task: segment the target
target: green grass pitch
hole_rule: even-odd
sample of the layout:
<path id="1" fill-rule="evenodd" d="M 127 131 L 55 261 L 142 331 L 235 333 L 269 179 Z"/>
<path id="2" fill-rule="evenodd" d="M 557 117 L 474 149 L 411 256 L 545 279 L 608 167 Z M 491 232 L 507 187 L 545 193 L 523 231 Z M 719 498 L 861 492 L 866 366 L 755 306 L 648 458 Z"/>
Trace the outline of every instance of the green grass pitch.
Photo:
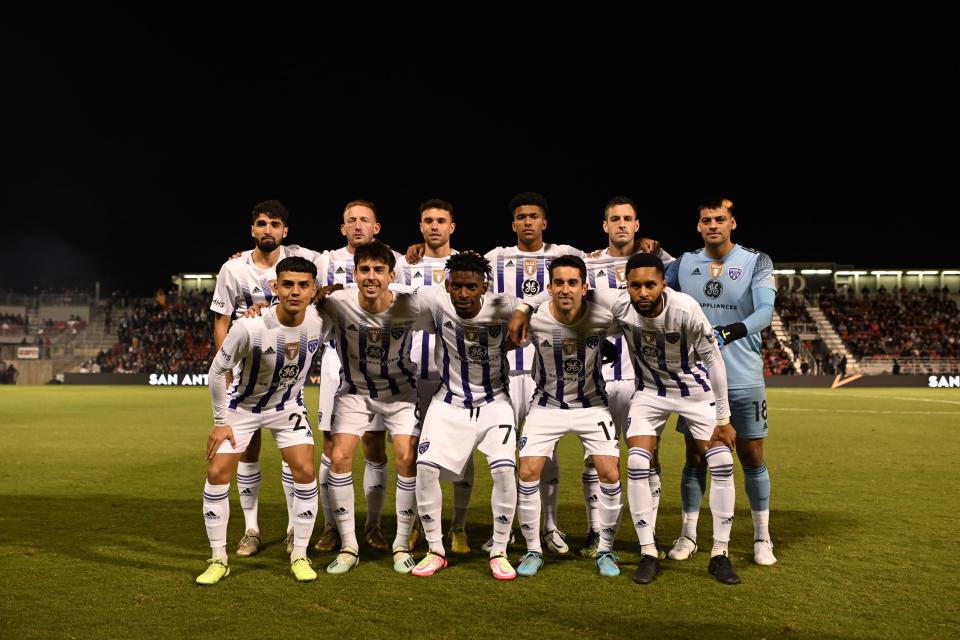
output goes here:
<path id="1" fill-rule="evenodd" d="M 347 576 L 329 577 L 321 570 L 331 558 L 311 552 L 321 576 L 314 584 L 298 585 L 290 574 L 282 543 L 285 519 L 277 450 L 269 437 L 264 438 L 260 520 L 266 548 L 250 560 L 231 556 L 232 575 L 212 589 L 193 585 L 209 554 L 201 513 L 205 442 L 211 423 L 206 389 L 111 387 L 0 387 L 0 638 L 417 638 L 771 638 L 955 638 L 960 636 L 960 566 L 957 541 L 960 393 L 938 389 L 769 390 L 770 431 L 766 455 L 773 483 L 771 527 L 780 564 L 770 568 L 752 565 L 752 527 L 738 463 L 737 517 L 730 549 L 743 585 L 727 588 L 707 575 L 708 552 L 682 563 L 665 561 L 658 582 L 642 588 L 629 580 L 638 558 L 635 535 L 626 518 L 616 546 L 624 565 L 621 578 L 601 579 L 590 559 L 551 557 L 539 576 L 500 584 L 491 577 L 479 545 L 490 532 L 490 481 L 481 455 L 468 529 L 475 552 L 467 557 L 451 557 L 451 567 L 429 580 L 394 574 L 387 555 L 361 548 L 362 563 Z M 580 480 L 580 444 L 568 436 L 562 443 L 560 523 L 575 548 L 585 527 Z M 658 525 L 660 541 L 672 542 L 680 528 L 678 485 L 682 463 L 682 440 L 669 425 L 663 443 L 664 492 Z M 243 533 L 235 483 L 231 489 L 230 550 Z M 385 506 L 384 529 L 393 530 L 392 486 Z M 710 520 L 705 499 L 700 539 L 708 546 Z M 445 518 L 449 518 L 452 489 L 445 483 Z M 358 491 L 358 517 L 363 517 L 362 491 Z M 316 389 L 309 392 L 309 406 L 316 407 Z"/>

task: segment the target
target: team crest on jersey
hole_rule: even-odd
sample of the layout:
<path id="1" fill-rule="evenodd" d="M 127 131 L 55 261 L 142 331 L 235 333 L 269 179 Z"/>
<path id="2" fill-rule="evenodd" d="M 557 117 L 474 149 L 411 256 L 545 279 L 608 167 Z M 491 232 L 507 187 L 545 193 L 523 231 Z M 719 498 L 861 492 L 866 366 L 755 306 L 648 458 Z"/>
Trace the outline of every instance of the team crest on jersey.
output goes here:
<path id="1" fill-rule="evenodd" d="M 319 345 L 319 340 L 317 339 L 313 339 L 308 342 L 308 349 L 311 353 L 316 351 Z"/>
<path id="2" fill-rule="evenodd" d="M 445 281 L 445 270 L 441 269 L 434 269 L 433 272 L 433 284 L 439 284 Z"/>
<path id="3" fill-rule="evenodd" d="M 418 451 L 421 455 L 426 453 L 430 446 L 430 442 L 428 441 L 424 441 L 426 442 L 421 442 L 418 447 Z"/>
<path id="4" fill-rule="evenodd" d="M 626 268 L 626 264 L 622 265 L 615 266 L 616 279 L 618 283 L 624 282 L 625 278 Z"/>
<path id="5" fill-rule="evenodd" d="M 522 284 L 522 289 L 524 296 L 532 296 L 538 294 L 541 290 L 540 284 L 537 280 L 531 279 L 526 279 Z"/>
<path id="6" fill-rule="evenodd" d="M 463 329 L 466 340 L 473 342 L 477 342 L 479 339 L 479 327 L 475 326 L 464 325 Z"/>
<path id="7" fill-rule="evenodd" d="M 524 273 L 528 276 L 534 276 L 537 272 L 537 259 L 526 258 L 524 261 Z"/>
<path id="8" fill-rule="evenodd" d="M 671 344 L 675 344 L 679 341 L 680 337 L 680 333 L 667 333 L 665 336 L 667 342 Z"/>
<path id="9" fill-rule="evenodd" d="M 643 344 L 656 344 L 656 339 L 657 333 L 654 331 L 642 331 L 641 333 Z"/>
<path id="10" fill-rule="evenodd" d="M 495 325 L 488 328 L 488 333 L 490 337 L 495 339 L 499 337 L 500 333 L 500 326 Z"/>
<path id="11" fill-rule="evenodd" d="M 586 340 L 586 346 L 591 349 L 596 349 L 599 345 L 599 336 L 589 336 Z"/>
<path id="12" fill-rule="evenodd" d="M 291 360 L 297 357 L 299 351 L 300 345 L 298 341 L 294 343 L 288 344 L 285 345 L 284 352 L 286 359 Z"/>
<path id="13" fill-rule="evenodd" d="M 567 355 L 572 355 L 577 352 L 577 339 L 563 339 L 562 344 L 563 352 Z"/>
<path id="14" fill-rule="evenodd" d="M 564 361 L 564 370 L 566 374 L 576 374 L 580 373 L 583 369 L 583 362 L 578 359 L 570 359 Z"/>
<path id="15" fill-rule="evenodd" d="M 717 280 L 709 280 L 704 286 L 703 290 L 705 295 L 710 298 L 718 298 L 722 294 L 723 288 L 722 284 Z"/>
<path id="16" fill-rule="evenodd" d="M 471 360 L 476 360 L 481 361 L 486 359 L 488 352 L 487 348 L 480 345 L 472 345 L 467 348 L 467 352 L 468 356 Z"/>
<path id="17" fill-rule="evenodd" d="M 380 360 L 383 358 L 384 353 L 384 349 L 381 347 L 372 345 L 367 347 L 366 352 L 367 359 Z"/>
<path id="18" fill-rule="evenodd" d="M 527 440 L 527 436 L 523 436 L 519 439 L 518 444 L 518 449 L 521 450 L 525 447 Z"/>
<path id="19" fill-rule="evenodd" d="M 380 342 L 382 335 L 382 328 L 367 328 L 367 337 L 370 342 Z"/>
<path id="20" fill-rule="evenodd" d="M 731 279 L 735 281 L 742 275 L 742 268 L 731 268 L 728 270 L 728 274 Z"/>
<path id="21" fill-rule="evenodd" d="M 709 266 L 710 272 L 710 276 L 713 278 L 718 278 L 721 276 L 723 268 L 723 263 L 715 262 L 711 262 Z"/>
<path id="22" fill-rule="evenodd" d="M 396 327 L 391 329 L 390 335 L 391 335 L 393 339 L 398 340 L 402 338 L 405 330 L 401 327 Z"/>

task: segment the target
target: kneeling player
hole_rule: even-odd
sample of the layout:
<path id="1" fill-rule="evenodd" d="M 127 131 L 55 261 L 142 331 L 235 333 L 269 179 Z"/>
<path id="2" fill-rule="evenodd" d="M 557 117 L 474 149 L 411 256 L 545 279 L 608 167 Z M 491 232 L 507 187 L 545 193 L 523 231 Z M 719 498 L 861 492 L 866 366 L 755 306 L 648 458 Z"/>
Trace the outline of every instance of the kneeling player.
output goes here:
<path id="1" fill-rule="evenodd" d="M 277 291 L 279 306 L 264 310 L 260 317 L 241 319 L 232 326 L 209 371 L 209 385 L 214 409 L 214 428 L 208 440 L 207 455 L 210 462 L 203 494 L 203 513 L 213 556 L 206 571 L 195 580 L 200 585 L 214 585 L 230 573 L 226 551 L 226 536 L 229 514 L 228 485 L 253 434 L 261 428 L 270 430 L 292 472 L 294 484 L 294 542 L 291 556 L 291 570 L 298 581 L 307 582 L 317 579 L 306 553 L 318 509 L 318 491 L 315 474 L 313 437 L 302 395 L 303 386 L 313 357 L 322 342 L 327 340 L 327 325 L 315 311 L 308 308 L 315 293 L 316 266 L 305 258 L 291 257 L 277 263 Z M 239 362 L 243 370 L 227 392 L 225 376 Z"/>

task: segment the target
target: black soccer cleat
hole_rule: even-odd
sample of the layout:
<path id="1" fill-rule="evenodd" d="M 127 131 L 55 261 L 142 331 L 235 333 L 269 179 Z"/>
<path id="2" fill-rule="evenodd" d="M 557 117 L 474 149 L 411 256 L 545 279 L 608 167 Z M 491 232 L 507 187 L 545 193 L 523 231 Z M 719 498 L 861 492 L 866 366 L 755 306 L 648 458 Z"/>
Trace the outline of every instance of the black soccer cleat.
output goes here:
<path id="1" fill-rule="evenodd" d="M 741 580 L 738 575 L 734 572 L 729 558 L 724 554 L 711 557 L 708 567 L 708 572 L 716 578 L 720 583 L 731 585 L 739 584 Z"/>
<path id="2" fill-rule="evenodd" d="M 633 576 L 633 581 L 638 584 L 649 584 L 655 581 L 657 576 L 660 572 L 660 564 L 658 558 L 647 554 L 642 554 L 638 567 Z"/>

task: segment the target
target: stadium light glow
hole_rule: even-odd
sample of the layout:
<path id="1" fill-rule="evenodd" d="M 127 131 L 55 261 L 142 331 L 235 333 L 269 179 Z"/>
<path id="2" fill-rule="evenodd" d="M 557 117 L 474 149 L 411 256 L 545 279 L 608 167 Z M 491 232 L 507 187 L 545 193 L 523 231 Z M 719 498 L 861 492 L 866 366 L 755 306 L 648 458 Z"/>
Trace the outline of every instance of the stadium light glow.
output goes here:
<path id="1" fill-rule="evenodd" d="M 828 275 L 834 272 L 830 269 L 804 269 L 799 272 L 803 275 Z"/>
<path id="2" fill-rule="evenodd" d="M 941 272 L 941 275 L 960 275 L 960 271 L 946 271 L 946 270 Z"/>
<path id="3" fill-rule="evenodd" d="M 888 275 L 892 276 L 896 275 L 897 276 L 904 274 L 902 271 L 870 271 L 871 275 L 880 276 Z"/>
<path id="4" fill-rule="evenodd" d="M 852 275 L 854 276 L 865 275 L 869 272 L 865 271 L 837 271 L 836 274 L 838 276 L 848 276 Z"/>
<path id="5" fill-rule="evenodd" d="M 215 277 L 210 274 L 184 274 L 184 278 L 207 279 L 212 279 Z"/>
<path id="6" fill-rule="evenodd" d="M 941 272 L 935 271 L 907 271 L 906 274 L 909 275 L 937 275 Z"/>
<path id="7" fill-rule="evenodd" d="M 773 270 L 772 274 L 783 275 L 794 275 L 796 274 L 796 270 L 792 269 L 784 269 L 780 270 Z"/>

